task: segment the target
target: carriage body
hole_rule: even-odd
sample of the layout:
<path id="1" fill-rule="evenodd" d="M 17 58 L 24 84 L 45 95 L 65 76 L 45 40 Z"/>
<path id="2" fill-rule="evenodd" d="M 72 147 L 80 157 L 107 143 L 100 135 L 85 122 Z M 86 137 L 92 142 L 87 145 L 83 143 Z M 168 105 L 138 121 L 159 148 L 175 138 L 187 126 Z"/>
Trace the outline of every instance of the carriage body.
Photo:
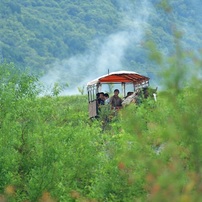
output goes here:
<path id="1" fill-rule="evenodd" d="M 144 76 L 132 71 L 115 71 L 117 72 L 112 72 L 110 73 L 97 78 L 87 83 L 88 101 L 89 118 L 95 117 L 98 115 L 98 111 L 97 96 L 96 98 L 97 93 L 103 91 L 103 86 L 108 86 L 109 88 L 113 86 L 120 85 L 120 91 L 123 97 L 127 96 L 126 95 L 126 90 L 128 86 L 132 87 L 132 91 L 134 92 L 136 90 L 140 88 L 144 88 L 149 86 L 149 77 Z"/>

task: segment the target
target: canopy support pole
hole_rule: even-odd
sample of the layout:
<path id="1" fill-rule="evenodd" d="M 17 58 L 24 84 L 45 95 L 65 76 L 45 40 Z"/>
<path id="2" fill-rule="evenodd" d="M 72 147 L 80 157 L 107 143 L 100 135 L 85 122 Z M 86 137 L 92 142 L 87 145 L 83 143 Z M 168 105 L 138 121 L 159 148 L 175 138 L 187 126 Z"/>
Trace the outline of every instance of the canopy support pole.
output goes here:
<path id="1" fill-rule="evenodd" d="M 120 85 L 122 85 L 122 89 L 123 97 L 127 96 L 126 95 L 125 88 L 125 83 L 124 82 Z"/>

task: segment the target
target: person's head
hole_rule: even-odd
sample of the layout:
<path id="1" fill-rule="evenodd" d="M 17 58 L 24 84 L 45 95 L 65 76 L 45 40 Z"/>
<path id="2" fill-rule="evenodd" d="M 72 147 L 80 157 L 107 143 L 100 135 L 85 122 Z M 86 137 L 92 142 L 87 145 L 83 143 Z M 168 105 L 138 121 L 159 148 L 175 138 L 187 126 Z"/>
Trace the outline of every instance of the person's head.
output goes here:
<path id="1" fill-rule="evenodd" d="M 98 99 L 100 95 L 99 91 L 96 95 L 97 100 Z"/>
<path id="2" fill-rule="evenodd" d="M 108 99 L 109 98 L 109 94 L 107 93 L 104 94 L 105 99 Z"/>
<path id="3" fill-rule="evenodd" d="M 114 90 L 114 95 L 117 96 L 118 96 L 119 92 L 119 90 L 117 89 Z"/>
<path id="4" fill-rule="evenodd" d="M 127 97 L 133 94 L 133 92 L 127 92 Z"/>
<path id="5" fill-rule="evenodd" d="M 100 92 L 99 99 L 100 97 L 103 101 L 105 99 L 104 94 L 104 92 Z"/>

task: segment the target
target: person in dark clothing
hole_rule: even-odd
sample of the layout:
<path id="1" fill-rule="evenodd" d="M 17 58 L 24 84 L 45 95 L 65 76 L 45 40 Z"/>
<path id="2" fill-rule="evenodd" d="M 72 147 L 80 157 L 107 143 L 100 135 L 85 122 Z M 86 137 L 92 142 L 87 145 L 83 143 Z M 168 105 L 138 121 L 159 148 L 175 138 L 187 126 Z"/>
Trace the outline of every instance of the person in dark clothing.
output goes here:
<path id="1" fill-rule="evenodd" d="M 96 95 L 96 99 L 98 99 L 100 95 L 99 91 Z"/>
<path id="2" fill-rule="evenodd" d="M 119 91 L 120 90 L 116 89 L 114 90 L 114 94 L 110 99 L 111 108 L 114 109 L 120 109 L 122 106 L 122 101 L 123 101 L 119 96 Z"/>
<path id="3" fill-rule="evenodd" d="M 100 105 L 104 105 L 105 103 L 105 99 L 104 94 L 105 93 L 101 92 L 99 94 L 98 103 L 98 107 Z"/>

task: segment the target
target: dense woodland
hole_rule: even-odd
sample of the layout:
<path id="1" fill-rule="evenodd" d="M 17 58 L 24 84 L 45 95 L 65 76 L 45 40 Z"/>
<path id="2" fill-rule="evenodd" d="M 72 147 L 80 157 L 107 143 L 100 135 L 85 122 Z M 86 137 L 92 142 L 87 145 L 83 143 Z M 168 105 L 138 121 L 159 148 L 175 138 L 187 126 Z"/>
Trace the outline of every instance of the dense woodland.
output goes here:
<path id="1" fill-rule="evenodd" d="M 118 0 L 88 1 L 53 0 L 45 1 L 40 0 L 34 1 L 28 0 L 24 1 L 16 0 L 2 0 L 0 3 L 0 61 L 14 62 L 18 68 L 29 67 L 33 72 L 40 73 L 47 72 L 53 65 L 57 61 L 61 62 L 75 56 L 77 61 L 85 58 L 88 62 L 86 65 L 78 64 L 76 68 L 71 64 L 64 64 L 63 72 L 68 72 L 64 76 L 69 84 L 74 83 L 74 84 L 99 67 L 95 60 L 89 60 L 88 54 L 102 55 L 101 51 L 101 44 L 105 46 L 105 41 L 118 33 L 124 34 L 119 40 L 120 43 L 127 39 L 127 45 L 124 49 L 124 56 L 116 55 L 105 60 L 115 60 L 115 58 L 121 58 L 120 64 L 109 62 L 99 66 L 106 71 L 101 72 L 97 71 L 96 74 L 106 73 L 107 69 L 114 70 L 126 69 L 127 70 L 132 70 L 152 76 L 152 72 L 158 71 L 158 67 L 148 60 L 147 41 L 153 41 L 156 43 L 158 50 L 167 55 L 173 54 L 174 47 L 173 32 L 179 28 L 183 35 L 182 39 L 184 47 L 189 50 L 194 50 L 198 49 L 201 43 L 202 18 L 200 14 L 201 0 L 192 1 L 184 0 L 174 1 L 170 1 L 168 6 L 165 1 L 155 0 L 150 1 Z M 74 71 L 80 70 L 81 79 L 74 77 Z M 115 45 L 114 49 L 109 49 L 108 55 L 120 47 Z M 137 35 L 142 35 L 138 38 L 137 39 Z M 70 73 L 72 77 L 67 74 Z"/>

